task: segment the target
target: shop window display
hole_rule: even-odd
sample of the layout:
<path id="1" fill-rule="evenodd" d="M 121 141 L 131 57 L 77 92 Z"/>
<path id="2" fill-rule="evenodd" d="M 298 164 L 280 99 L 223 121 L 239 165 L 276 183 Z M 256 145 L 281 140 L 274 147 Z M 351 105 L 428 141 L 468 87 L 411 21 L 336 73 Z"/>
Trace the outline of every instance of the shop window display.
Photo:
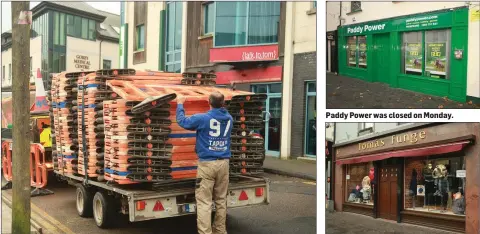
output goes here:
<path id="1" fill-rule="evenodd" d="M 366 69 L 367 67 L 367 36 L 353 36 L 347 38 L 347 48 L 348 66 L 352 67 L 356 67 Z"/>
<path id="2" fill-rule="evenodd" d="M 347 47 L 348 66 L 352 67 L 356 67 L 357 54 L 356 39 L 357 41 L 356 36 L 352 36 L 354 37 L 348 37 L 347 45 L 348 49 Z"/>
<path id="3" fill-rule="evenodd" d="M 466 183 L 465 172 L 465 156 L 439 156 L 435 157 L 431 157 L 411 158 L 407 158 L 405 162 L 405 210 L 411 210 L 444 214 L 465 215 L 465 187 Z"/>
<path id="4" fill-rule="evenodd" d="M 359 36 L 358 39 L 358 67 L 367 69 L 367 40 L 366 36 Z"/>
<path id="5" fill-rule="evenodd" d="M 422 76 L 423 61 L 423 57 L 422 36 L 422 32 L 409 32 L 403 34 L 403 38 L 404 58 L 403 60 L 404 66 L 403 66 L 405 74 L 418 75 Z"/>
<path id="6" fill-rule="evenodd" d="M 367 162 L 369 163 L 365 163 L 346 165 L 347 178 L 346 179 L 346 202 L 353 203 L 363 204 L 368 205 L 373 205 L 374 180 L 374 168 L 372 162 Z"/>
<path id="7" fill-rule="evenodd" d="M 409 32 L 403 33 L 403 43 L 402 64 L 403 73 L 411 75 L 425 76 L 427 77 L 441 79 L 449 79 L 448 73 L 449 67 L 450 43 L 450 30 L 433 30 L 429 31 Z"/>

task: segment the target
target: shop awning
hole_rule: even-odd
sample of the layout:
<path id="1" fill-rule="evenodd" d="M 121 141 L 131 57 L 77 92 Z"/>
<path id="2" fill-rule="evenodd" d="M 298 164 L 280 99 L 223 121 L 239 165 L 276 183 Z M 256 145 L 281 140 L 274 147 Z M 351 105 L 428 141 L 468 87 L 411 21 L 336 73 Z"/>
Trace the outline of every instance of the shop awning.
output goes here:
<path id="1" fill-rule="evenodd" d="M 340 159 L 335 161 L 337 165 L 358 163 L 374 161 L 383 160 L 388 158 L 399 157 L 415 157 L 435 155 L 449 153 L 459 151 L 463 149 L 466 145 L 470 143 L 470 141 L 462 141 L 458 142 L 426 147 L 404 150 L 388 152 L 366 155 L 358 157 L 346 159 Z"/>

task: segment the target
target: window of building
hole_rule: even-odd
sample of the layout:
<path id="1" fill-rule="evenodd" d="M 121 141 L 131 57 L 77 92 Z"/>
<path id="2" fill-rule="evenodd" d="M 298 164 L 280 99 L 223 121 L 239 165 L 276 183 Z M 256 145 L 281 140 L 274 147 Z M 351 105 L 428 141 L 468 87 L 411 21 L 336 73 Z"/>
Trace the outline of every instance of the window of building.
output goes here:
<path id="1" fill-rule="evenodd" d="M 75 32 L 73 36 L 76 37 L 81 38 L 82 34 L 82 18 L 78 16 L 75 16 L 74 18 Z"/>
<path id="2" fill-rule="evenodd" d="M 466 164 L 465 157 L 460 153 L 454 153 L 445 155 L 423 157 L 405 158 L 405 173 L 404 186 L 405 190 L 404 199 L 404 209 L 417 211 L 464 216 L 466 203 L 465 196 L 466 180 L 465 176 Z"/>
<path id="3" fill-rule="evenodd" d="M 32 57 L 30 57 L 30 76 L 33 76 L 33 70 L 32 61 Z"/>
<path id="4" fill-rule="evenodd" d="M 53 21 L 54 29 L 53 44 L 55 45 L 59 45 L 59 41 L 60 37 L 59 35 L 60 31 L 60 25 L 59 14 L 58 12 L 54 12 L 54 18 L 53 16 L 54 23 Z"/>
<path id="5" fill-rule="evenodd" d="M 317 1 L 314 1 L 313 4 L 313 8 L 317 8 Z"/>
<path id="6" fill-rule="evenodd" d="M 84 18 L 82 18 L 81 33 L 81 38 L 86 39 L 88 38 L 88 19 Z"/>
<path id="7" fill-rule="evenodd" d="M 53 34 L 53 41 L 54 45 L 59 45 L 64 46 L 65 44 L 65 14 L 63 13 L 54 12 L 53 15 L 54 15 L 53 20 L 54 31 Z"/>
<path id="8" fill-rule="evenodd" d="M 215 6 L 214 2 L 208 2 L 203 5 L 204 19 L 204 28 L 203 33 L 204 35 L 213 34 L 214 30 L 215 11 Z"/>
<path id="9" fill-rule="evenodd" d="M 96 40 L 96 22 L 90 19 L 79 17 L 81 16 L 65 15 L 62 12 L 60 19 L 60 35 L 63 35 L 63 31 L 65 26 L 65 17 L 66 19 L 66 30 L 67 30 L 66 34 L 70 36 L 85 39 L 92 40 Z M 60 37 L 60 41 L 62 40 Z"/>
<path id="10" fill-rule="evenodd" d="M 103 59 L 103 67 L 101 68 L 106 69 L 111 69 L 111 60 L 109 60 Z"/>
<path id="11" fill-rule="evenodd" d="M 418 75 L 422 75 L 423 71 L 423 58 L 422 54 L 423 49 L 422 44 L 422 32 L 409 32 L 403 34 L 403 42 L 404 52 L 403 54 L 404 66 L 403 66 L 405 74 Z"/>
<path id="12" fill-rule="evenodd" d="M 63 46 L 65 46 L 66 37 L 65 30 L 65 15 L 64 13 L 60 13 L 59 16 L 60 16 L 59 23 L 59 44 Z"/>
<path id="13" fill-rule="evenodd" d="M 145 37 L 145 31 L 144 26 L 143 24 L 136 27 L 136 33 L 137 39 L 136 50 L 142 50 L 144 49 Z"/>
<path id="14" fill-rule="evenodd" d="M 361 11 L 361 1 L 352 1 L 351 4 L 351 12 L 356 12 Z"/>
<path id="15" fill-rule="evenodd" d="M 359 128 L 357 129 L 359 129 L 358 136 L 360 136 L 368 134 L 373 133 L 374 129 L 374 123 L 357 123 L 359 124 Z"/>
<path id="16" fill-rule="evenodd" d="M 433 31 L 413 32 L 403 33 L 403 38 L 402 69 L 404 74 L 422 76 L 441 79 L 449 79 L 448 70 L 449 72 L 450 40 L 450 30 L 431 30 Z"/>
<path id="17" fill-rule="evenodd" d="M 10 81 L 12 77 L 12 67 L 10 63 L 9 65 L 9 76 L 8 77 Z"/>
<path id="18" fill-rule="evenodd" d="M 353 203 L 369 205 L 373 206 L 374 184 L 374 167 L 373 162 L 368 162 L 364 163 L 346 165 L 346 190 L 345 199 L 347 203 Z"/>
<path id="19" fill-rule="evenodd" d="M 5 66 L 3 66 L 2 71 L 2 80 L 5 80 Z"/>
<path id="20" fill-rule="evenodd" d="M 68 15 L 66 16 L 67 26 L 67 35 L 72 36 L 76 35 L 75 34 L 75 29 L 74 16 L 72 15 Z"/>
<path id="21" fill-rule="evenodd" d="M 89 20 L 88 25 L 88 39 L 91 40 L 95 40 L 96 38 L 96 22 L 93 20 Z"/>
<path id="22" fill-rule="evenodd" d="M 366 36 L 358 36 L 358 67 L 361 68 L 367 68 L 367 45 Z"/>
<path id="23" fill-rule="evenodd" d="M 316 132 L 317 127 L 316 122 L 316 82 L 306 82 L 306 108 L 305 141 L 305 156 L 316 157 Z"/>
<path id="24" fill-rule="evenodd" d="M 181 52 L 182 22 L 182 11 L 183 7 L 182 2 L 167 2 L 166 22 L 166 42 L 165 53 L 166 57 L 165 64 L 165 71 L 170 72 L 174 72 L 178 73 L 181 72 Z"/>
<path id="25" fill-rule="evenodd" d="M 368 48 L 367 43 L 367 36 L 352 36 L 347 38 L 347 50 L 348 66 L 353 67 L 363 68 L 366 69 L 368 64 L 367 59 L 367 52 Z"/>
<path id="26" fill-rule="evenodd" d="M 132 58 L 133 58 L 133 64 L 139 64 L 147 62 L 147 36 L 148 20 L 147 22 L 148 14 L 148 2 L 140 1 L 136 1 L 138 2 L 134 2 L 134 8 L 133 15 L 134 21 L 133 23 L 134 27 L 133 40 L 134 50 Z M 154 40 L 153 43 L 157 43 L 159 42 Z"/>
<path id="27" fill-rule="evenodd" d="M 214 42 L 215 46 L 234 46 L 277 43 L 278 41 L 278 35 L 280 20 L 280 2 L 244 2 L 238 1 L 236 2 L 216 2 L 215 29 L 215 33 Z"/>

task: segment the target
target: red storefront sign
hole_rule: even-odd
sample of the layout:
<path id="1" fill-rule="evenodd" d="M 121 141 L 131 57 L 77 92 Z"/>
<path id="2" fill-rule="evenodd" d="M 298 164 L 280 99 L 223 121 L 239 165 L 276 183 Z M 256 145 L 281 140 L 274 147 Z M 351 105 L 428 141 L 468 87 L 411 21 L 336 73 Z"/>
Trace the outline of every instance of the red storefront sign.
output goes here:
<path id="1" fill-rule="evenodd" d="M 215 82 L 219 85 L 228 85 L 234 83 L 252 83 L 275 82 L 281 82 L 282 78 L 282 70 L 283 72 L 282 66 L 271 66 L 273 67 L 260 68 L 240 70 L 233 70 L 221 72 L 216 72 L 217 77 Z"/>
<path id="2" fill-rule="evenodd" d="M 233 47 L 217 48 L 210 48 L 210 62 L 216 63 L 223 62 L 236 62 L 259 61 L 273 61 L 279 59 L 278 44 L 272 45 L 250 46 Z"/>

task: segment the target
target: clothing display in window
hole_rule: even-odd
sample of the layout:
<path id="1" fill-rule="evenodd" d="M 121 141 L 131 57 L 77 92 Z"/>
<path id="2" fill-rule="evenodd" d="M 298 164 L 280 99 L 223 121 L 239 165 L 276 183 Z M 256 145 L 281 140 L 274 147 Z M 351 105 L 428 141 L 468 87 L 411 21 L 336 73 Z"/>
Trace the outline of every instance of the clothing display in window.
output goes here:
<path id="1" fill-rule="evenodd" d="M 454 198 L 452 206 L 452 210 L 454 214 L 459 214 L 464 215 L 465 213 L 465 199 L 463 195 L 459 192 L 457 192 L 454 196 Z"/>
<path id="2" fill-rule="evenodd" d="M 370 178 L 367 176 L 365 176 L 362 182 L 362 189 L 359 191 L 361 191 L 363 196 L 363 200 L 366 201 L 370 200 L 371 194 Z"/>

